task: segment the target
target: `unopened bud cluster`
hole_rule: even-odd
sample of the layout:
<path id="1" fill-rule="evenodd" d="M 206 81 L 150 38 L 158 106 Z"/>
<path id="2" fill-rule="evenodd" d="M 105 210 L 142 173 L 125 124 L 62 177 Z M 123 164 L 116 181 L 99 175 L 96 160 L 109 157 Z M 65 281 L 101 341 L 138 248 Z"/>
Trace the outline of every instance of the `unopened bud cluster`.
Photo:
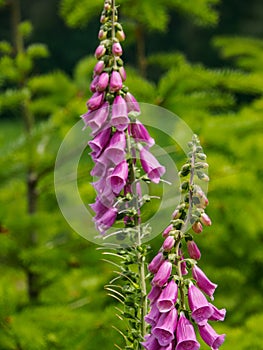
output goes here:
<path id="1" fill-rule="evenodd" d="M 218 310 L 208 299 L 213 300 L 213 295 L 217 285 L 210 281 L 202 270 L 197 266 L 197 262 L 202 256 L 193 236 L 202 232 L 204 226 L 211 226 L 211 220 L 205 212 L 208 201 L 200 186 L 195 184 L 196 179 L 207 181 L 208 177 L 204 171 L 207 167 L 206 159 L 198 139 L 195 135 L 189 145 L 190 150 L 188 159 L 181 169 L 179 174 L 182 178 L 181 190 L 184 196 L 182 201 L 173 213 L 171 222 L 163 232 L 164 241 L 160 250 L 148 266 L 149 272 L 154 275 L 151 282 L 152 288 L 148 296 L 151 308 L 145 320 L 151 327 L 150 333 L 145 338 L 143 345 L 146 350 L 198 350 L 200 345 L 196 337 L 195 328 L 197 328 L 203 340 L 214 350 L 218 349 L 224 341 L 225 335 L 218 335 L 208 322 L 213 321 L 223 321 L 226 313 L 225 309 Z M 187 231 L 189 227 L 193 229 L 193 235 Z"/>

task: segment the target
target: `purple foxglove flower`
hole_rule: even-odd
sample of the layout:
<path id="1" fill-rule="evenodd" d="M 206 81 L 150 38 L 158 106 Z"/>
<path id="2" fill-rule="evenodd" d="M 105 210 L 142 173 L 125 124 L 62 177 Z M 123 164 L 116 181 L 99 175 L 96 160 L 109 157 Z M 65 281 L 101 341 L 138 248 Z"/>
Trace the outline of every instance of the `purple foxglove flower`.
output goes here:
<path id="1" fill-rule="evenodd" d="M 198 288 L 191 282 L 189 286 L 188 293 L 188 298 L 189 306 L 192 312 L 191 316 L 192 316 L 193 320 L 199 325 L 203 325 L 207 323 L 207 321 L 212 314 L 213 314 L 213 310 L 211 306 L 209 304 L 206 298 Z"/>
<path id="2" fill-rule="evenodd" d="M 122 79 L 118 71 L 113 71 L 110 78 L 110 90 L 111 92 L 115 92 L 119 91 L 122 87 L 123 86 L 122 81 Z"/>
<path id="3" fill-rule="evenodd" d="M 195 265 L 192 270 L 192 274 L 197 283 L 197 286 L 213 300 L 214 299 L 213 296 L 214 292 L 217 287 L 217 285 L 210 281 L 201 269 L 196 265 Z"/>
<path id="4" fill-rule="evenodd" d="M 125 100 L 119 95 L 117 96 L 116 96 L 113 102 L 112 108 L 111 125 L 115 126 L 117 130 L 122 131 L 126 129 L 128 127 L 129 121 L 127 110 L 127 106 Z"/>
<path id="5" fill-rule="evenodd" d="M 90 85 L 90 91 L 94 93 L 97 91 L 97 85 L 99 80 L 99 76 L 95 76 Z"/>
<path id="6" fill-rule="evenodd" d="M 201 223 L 205 225 L 206 226 L 211 226 L 212 223 L 210 218 L 206 213 L 202 213 L 200 219 Z"/>
<path id="7" fill-rule="evenodd" d="M 90 206 L 92 209 L 96 214 L 96 218 L 98 218 L 102 216 L 108 209 L 108 207 L 107 207 L 102 203 L 101 202 L 97 196 L 95 203 L 90 204 Z"/>
<path id="8" fill-rule="evenodd" d="M 207 323 L 206 325 L 202 326 L 198 326 L 199 332 L 202 338 L 208 346 L 210 346 L 212 350 L 218 350 L 218 349 L 223 343 L 225 339 L 225 334 L 220 335 L 216 333 L 214 329 Z"/>
<path id="9" fill-rule="evenodd" d="M 156 326 L 160 316 L 161 316 L 161 313 L 160 313 L 158 308 L 156 304 L 153 304 L 150 311 L 145 317 L 145 321 L 153 327 L 155 327 Z"/>
<path id="10" fill-rule="evenodd" d="M 150 264 L 149 263 L 148 268 L 149 272 L 153 273 L 157 273 L 158 270 L 161 265 L 164 261 L 164 257 L 162 252 L 159 252 L 152 260 Z"/>
<path id="11" fill-rule="evenodd" d="M 109 114 L 109 103 L 107 102 L 105 102 L 101 107 L 95 111 L 89 113 L 89 112 L 85 115 L 83 117 L 84 121 L 92 130 L 92 135 L 95 136 L 102 128 L 105 124 L 108 118 Z M 86 118 L 89 117 L 89 119 Z"/>
<path id="12" fill-rule="evenodd" d="M 177 343 L 175 350 L 198 350 L 200 347 L 200 345 L 196 339 L 194 328 L 190 321 L 185 317 L 183 312 L 181 312 L 177 327 L 176 333 Z"/>
<path id="13" fill-rule="evenodd" d="M 105 54 L 106 50 L 105 46 L 100 44 L 96 49 L 95 52 L 95 56 L 98 60 L 100 58 Z"/>
<path id="14" fill-rule="evenodd" d="M 98 181 L 102 181 L 103 179 L 102 177 L 105 175 L 105 172 L 107 168 L 107 164 L 105 162 L 104 157 L 99 157 L 101 158 L 96 159 L 96 161 L 95 165 L 91 171 L 90 173 L 92 177 L 93 176 L 101 177 L 101 179 Z"/>
<path id="15" fill-rule="evenodd" d="M 142 167 L 147 174 L 150 180 L 155 183 L 159 183 L 160 179 L 160 178 L 165 172 L 165 167 L 161 166 L 159 162 L 157 160 L 146 148 L 142 147 L 140 151 L 140 159 Z"/>
<path id="16" fill-rule="evenodd" d="M 195 222 L 192 226 L 193 231 L 196 233 L 201 233 L 203 231 L 203 227 L 201 223 L 199 222 Z"/>
<path id="17" fill-rule="evenodd" d="M 141 343 L 144 347 L 147 350 L 159 350 L 160 348 L 160 346 L 157 340 L 153 335 L 150 335 L 145 337 L 146 339 L 145 341 Z"/>
<path id="18" fill-rule="evenodd" d="M 164 251 L 168 252 L 172 250 L 171 249 L 174 247 L 175 241 L 175 240 L 173 236 L 170 236 L 166 237 L 166 238 L 162 246 Z"/>
<path id="19" fill-rule="evenodd" d="M 92 96 L 87 102 L 87 105 L 88 109 L 93 111 L 94 110 L 98 109 L 102 104 L 104 99 L 104 93 L 102 92 L 95 92 Z"/>
<path id="20" fill-rule="evenodd" d="M 119 68 L 119 73 L 122 79 L 122 81 L 125 81 L 127 77 L 126 74 L 126 72 L 123 66 Z"/>
<path id="21" fill-rule="evenodd" d="M 126 137 L 125 133 L 120 131 L 116 131 L 113 135 L 108 145 L 103 154 L 104 154 L 106 158 L 107 158 L 115 164 L 118 164 L 125 159 L 125 155 L 126 155 L 125 151 L 126 147 Z"/>
<path id="22" fill-rule="evenodd" d="M 120 43 L 114 43 L 112 46 L 112 52 L 114 56 L 121 56 L 123 52 Z"/>
<path id="23" fill-rule="evenodd" d="M 104 72 L 99 75 L 99 77 L 98 82 L 96 87 L 97 91 L 103 91 L 107 88 L 109 81 L 109 74 L 105 72 Z"/>
<path id="24" fill-rule="evenodd" d="M 173 229 L 173 225 L 171 224 L 167 227 L 166 228 L 163 232 L 162 235 L 165 239 Z"/>
<path id="25" fill-rule="evenodd" d="M 102 61 L 98 61 L 95 66 L 94 68 L 94 72 L 96 75 L 100 75 L 105 67 L 104 61 L 100 60 Z"/>
<path id="26" fill-rule="evenodd" d="M 118 195 L 124 187 L 126 183 L 128 175 L 128 165 L 126 161 L 127 160 L 124 160 L 115 167 L 112 173 L 109 178 L 110 180 L 111 187 L 114 194 Z"/>
<path id="27" fill-rule="evenodd" d="M 157 306 L 160 312 L 162 313 L 170 311 L 173 308 L 178 296 L 178 287 L 175 281 L 172 279 L 162 291 L 157 301 Z"/>
<path id="28" fill-rule="evenodd" d="M 137 101 L 134 97 L 133 95 L 128 92 L 125 96 L 124 98 L 127 104 L 128 112 L 128 113 L 132 112 L 134 116 L 138 116 L 140 113 L 140 107 Z"/>
<path id="29" fill-rule="evenodd" d="M 224 321 L 226 313 L 226 309 L 219 309 L 214 306 L 214 305 L 209 303 L 209 304 L 212 308 L 213 309 L 213 313 L 209 318 L 210 321 Z"/>
<path id="30" fill-rule="evenodd" d="M 138 142 L 142 142 L 146 143 L 149 147 L 153 146 L 155 142 L 153 138 L 151 138 L 147 130 L 143 124 L 139 121 L 134 122 L 136 123 L 132 123 L 129 125 L 129 129 L 130 133 L 134 139 Z"/>
<path id="31" fill-rule="evenodd" d="M 151 303 L 151 305 L 155 303 L 160 295 L 162 291 L 162 289 L 160 287 L 156 286 L 152 286 L 151 290 L 148 295 L 149 296 L 147 296 Z"/>
<path id="32" fill-rule="evenodd" d="M 176 329 L 177 323 L 177 310 L 174 308 L 168 312 L 161 315 L 156 326 L 154 327 L 152 331 L 153 335 L 157 338 L 158 341 L 161 346 L 167 346 L 173 341 L 174 337 L 174 333 Z"/>
<path id="33" fill-rule="evenodd" d="M 95 158 L 99 157 L 99 156 L 109 141 L 111 133 L 111 128 L 106 128 L 108 129 L 103 130 L 99 133 L 96 135 L 94 139 L 88 142 L 89 145 L 93 152 L 92 151 L 94 159 Z"/>
<path id="34" fill-rule="evenodd" d="M 172 270 L 172 263 L 167 260 L 165 260 L 161 265 L 158 270 L 152 281 L 152 284 L 161 287 L 165 285 L 163 284 L 166 284 L 171 274 Z"/>
<path id="35" fill-rule="evenodd" d="M 187 242 L 187 247 L 190 258 L 197 260 L 199 260 L 201 258 L 201 254 L 199 249 L 196 243 L 192 240 Z"/>
<path id="36" fill-rule="evenodd" d="M 108 208 L 108 209 L 104 214 L 104 215 L 97 220 L 96 221 L 96 227 L 98 231 L 100 231 L 101 234 L 104 234 L 108 228 L 109 228 L 113 225 L 116 220 L 117 214 L 117 209 L 115 208 Z"/>

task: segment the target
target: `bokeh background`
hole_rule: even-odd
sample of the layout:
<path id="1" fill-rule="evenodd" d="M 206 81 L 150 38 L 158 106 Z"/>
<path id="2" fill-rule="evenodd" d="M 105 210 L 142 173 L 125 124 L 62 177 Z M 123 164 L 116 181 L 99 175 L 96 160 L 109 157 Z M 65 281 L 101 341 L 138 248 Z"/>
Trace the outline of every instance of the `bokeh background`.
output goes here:
<path id="1" fill-rule="evenodd" d="M 115 303 L 102 288 L 114 275 L 112 266 L 102 261 L 102 256 L 95 246 L 71 230 L 61 214 L 56 201 L 53 183 L 53 172 L 56 155 L 63 137 L 85 111 L 85 102 L 90 97 L 89 86 L 95 61 L 93 53 L 96 46 L 102 0 L 0 0 L 0 146 L 0 200 L 0 350 L 35 350 L 54 349 L 75 350 L 114 349 L 114 343 L 121 344 L 121 337 L 111 326 L 123 326 L 115 315 Z M 203 253 L 200 265 L 211 279 L 219 284 L 215 297 L 217 307 L 226 307 L 228 312 L 225 323 L 214 326 L 218 332 L 227 332 L 227 339 L 222 350 L 262 350 L 263 295 L 263 232 L 262 213 L 263 203 L 262 166 L 263 144 L 263 2 L 259 0 L 162 0 L 120 1 L 120 19 L 128 38 L 123 44 L 128 75 L 127 84 L 138 100 L 167 108 L 178 115 L 199 135 L 210 165 L 209 205 L 208 212 L 214 224 L 198 237 L 198 243 Z M 84 154 L 79 165 L 79 188 L 84 201 L 89 203 L 94 195 L 89 185 L 90 159 Z M 162 242 L 158 237 L 151 242 L 155 252 Z M 202 344 L 202 349 L 209 348 Z"/>

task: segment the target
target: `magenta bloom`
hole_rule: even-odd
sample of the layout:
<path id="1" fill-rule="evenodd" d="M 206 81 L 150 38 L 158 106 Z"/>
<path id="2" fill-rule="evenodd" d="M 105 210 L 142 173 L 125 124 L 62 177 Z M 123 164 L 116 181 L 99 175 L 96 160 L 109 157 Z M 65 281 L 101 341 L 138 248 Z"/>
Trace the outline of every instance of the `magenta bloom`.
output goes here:
<path id="1" fill-rule="evenodd" d="M 99 108 L 102 104 L 104 99 L 104 93 L 102 92 L 95 92 L 92 96 L 87 102 L 87 106 L 89 110 L 95 110 Z"/>
<path id="2" fill-rule="evenodd" d="M 206 325 L 202 326 L 198 326 L 199 332 L 202 338 L 208 346 L 210 346 L 212 350 L 218 350 L 218 349 L 223 343 L 225 339 L 225 334 L 219 335 L 218 335 L 212 327 L 207 323 Z"/>
<path id="3" fill-rule="evenodd" d="M 159 350 L 160 348 L 160 346 L 156 338 L 152 335 L 149 335 L 145 337 L 146 339 L 145 341 L 141 343 L 144 347 L 147 350 Z"/>
<path id="4" fill-rule="evenodd" d="M 148 268 L 149 272 L 154 273 L 156 273 L 161 265 L 164 261 L 164 257 L 162 252 L 159 252 L 152 260 L 150 264 L 149 263 Z"/>
<path id="5" fill-rule="evenodd" d="M 91 204 L 90 205 L 90 206 L 92 209 L 96 214 L 96 216 L 94 217 L 98 218 L 102 216 L 103 216 L 103 215 L 108 209 L 108 207 L 107 207 L 102 203 L 101 202 L 97 196 L 95 203 Z"/>
<path id="6" fill-rule="evenodd" d="M 159 319 L 157 325 L 153 328 L 152 332 L 155 337 L 156 337 L 158 341 L 161 346 L 167 346 L 173 341 L 174 337 L 174 333 L 176 329 L 177 323 L 177 311 L 174 307 L 173 309 L 166 313 L 162 313 L 162 314 Z"/>
<path id="7" fill-rule="evenodd" d="M 138 116 L 140 113 L 140 109 L 139 105 L 137 101 L 132 94 L 128 92 L 124 97 L 127 104 L 128 112 L 128 113 L 132 112 L 134 116 Z"/>
<path id="8" fill-rule="evenodd" d="M 112 47 L 112 52 L 114 56 L 121 56 L 123 52 L 120 43 L 114 43 Z"/>
<path id="9" fill-rule="evenodd" d="M 117 215 L 117 209 L 115 208 L 108 208 L 108 209 L 104 214 L 104 215 L 97 220 L 96 221 L 96 226 L 99 232 L 103 234 L 104 234 L 107 229 L 111 227 L 114 223 L 116 219 Z"/>
<path id="10" fill-rule="evenodd" d="M 131 123 L 129 127 L 129 130 L 133 138 L 138 142 L 142 142 L 146 143 L 149 147 L 153 146 L 155 142 L 153 138 L 151 138 L 147 130 L 143 124 L 141 122 L 137 120 L 135 123 Z"/>
<path id="11" fill-rule="evenodd" d="M 152 284 L 157 286 L 162 287 L 168 280 L 171 274 L 172 270 L 172 263 L 167 260 L 165 260 L 161 265 L 158 270 L 152 281 Z"/>
<path id="12" fill-rule="evenodd" d="M 199 260 L 201 257 L 201 253 L 196 243 L 192 240 L 187 242 L 187 247 L 190 258 L 197 260 Z"/>
<path id="13" fill-rule="evenodd" d="M 226 313 L 226 309 L 219 309 L 214 306 L 214 305 L 209 303 L 209 304 L 212 308 L 213 309 L 213 313 L 209 318 L 210 321 L 224 321 Z"/>
<path id="14" fill-rule="evenodd" d="M 213 310 L 211 306 L 209 304 L 206 298 L 198 288 L 192 283 L 191 282 L 188 291 L 188 296 L 189 306 L 192 312 L 191 316 L 192 316 L 193 320 L 199 325 L 203 325 L 207 323 L 207 321 L 212 314 L 213 314 Z"/>
<path id="15" fill-rule="evenodd" d="M 110 180 L 111 187 L 114 194 L 118 195 L 124 187 L 126 183 L 128 175 L 128 165 L 126 161 L 127 160 L 124 160 L 115 167 L 112 173 L 109 178 Z"/>
<path id="16" fill-rule="evenodd" d="M 118 71 L 113 71 L 110 78 L 110 91 L 113 92 L 119 91 L 122 87 L 122 79 Z"/>
<path id="17" fill-rule="evenodd" d="M 176 333 L 177 343 L 175 350 L 197 350 L 200 348 L 200 344 L 197 342 L 195 333 L 194 328 L 190 321 L 185 317 L 183 312 L 181 312 L 177 327 Z"/>
<path id="18" fill-rule="evenodd" d="M 162 289 L 160 287 L 156 286 L 152 286 L 151 290 L 148 295 L 149 296 L 147 296 L 151 303 L 151 305 L 157 300 L 160 295 L 162 291 Z"/>
<path id="19" fill-rule="evenodd" d="M 156 304 L 153 304 L 150 311 L 145 317 L 145 321 L 153 327 L 155 327 L 161 314 Z"/>
<path id="20" fill-rule="evenodd" d="M 98 61 L 95 66 L 94 69 L 94 73 L 98 75 L 102 73 L 102 72 L 105 67 L 104 61 L 100 60 L 102 61 Z"/>
<path id="21" fill-rule="evenodd" d="M 94 139 L 88 142 L 89 145 L 93 152 L 93 155 L 95 158 L 99 156 L 102 151 L 107 144 L 110 138 L 111 130 L 111 128 L 106 128 L 108 129 L 103 130 L 99 133 L 98 133 Z"/>
<path id="22" fill-rule="evenodd" d="M 126 129 L 128 127 L 129 121 L 127 110 L 127 106 L 124 99 L 119 95 L 117 96 L 116 96 L 113 103 L 112 108 L 111 124 L 117 128 L 117 130 L 122 131 Z"/>
<path id="23" fill-rule="evenodd" d="M 167 227 L 166 227 L 162 234 L 162 235 L 165 239 L 173 229 L 173 225 L 171 224 Z"/>
<path id="24" fill-rule="evenodd" d="M 205 225 L 206 226 L 211 226 L 212 223 L 210 218 L 206 213 L 202 213 L 200 219 L 201 223 Z"/>
<path id="25" fill-rule="evenodd" d="M 103 91 L 107 88 L 109 81 L 109 74 L 105 72 L 104 72 L 100 74 L 99 77 L 96 88 L 98 92 L 99 91 Z"/>
<path id="26" fill-rule="evenodd" d="M 175 281 L 172 279 L 162 291 L 157 301 L 157 306 L 160 312 L 162 313 L 170 311 L 173 308 L 178 296 L 178 287 Z"/>
<path id="27" fill-rule="evenodd" d="M 116 131 L 113 135 L 108 145 L 103 154 L 107 158 L 115 164 L 115 165 L 118 164 L 125 159 L 126 151 L 126 138 L 125 133 L 120 131 Z"/>
<path id="28" fill-rule="evenodd" d="M 217 287 L 217 285 L 211 282 L 200 268 L 196 265 L 195 265 L 192 270 L 193 277 L 196 281 L 199 288 L 205 293 L 213 300 L 213 296 L 214 292 Z"/>
<path id="29" fill-rule="evenodd" d="M 150 180 L 155 183 L 159 183 L 160 179 L 160 178 L 165 172 L 165 167 L 161 166 L 159 162 L 157 160 L 146 148 L 142 147 L 140 151 L 140 158 L 142 167 L 147 174 Z"/>
<path id="30" fill-rule="evenodd" d="M 108 118 L 109 112 L 109 103 L 107 102 L 105 102 L 101 107 L 95 111 L 89 112 L 83 115 L 82 117 L 84 121 L 92 130 L 92 135 L 96 135 L 101 129 L 105 124 Z"/>
<path id="31" fill-rule="evenodd" d="M 100 58 L 105 54 L 106 50 L 105 46 L 104 45 L 100 45 L 96 48 L 95 52 L 95 56 L 98 60 Z"/>

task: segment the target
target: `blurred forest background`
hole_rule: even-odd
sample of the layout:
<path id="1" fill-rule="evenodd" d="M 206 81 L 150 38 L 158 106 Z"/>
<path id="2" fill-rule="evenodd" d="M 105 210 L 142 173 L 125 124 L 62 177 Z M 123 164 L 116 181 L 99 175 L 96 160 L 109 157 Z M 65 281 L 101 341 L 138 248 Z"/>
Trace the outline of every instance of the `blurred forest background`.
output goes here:
<path id="1" fill-rule="evenodd" d="M 101 254 L 95 246 L 71 230 L 59 210 L 54 193 L 53 178 L 54 163 L 59 146 L 67 131 L 74 125 L 85 110 L 85 103 L 90 95 L 89 86 L 94 63 L 93 52 L 96 47 L 100 13 L 103 6 L 103 0 L 0 0 L 0 143 L 1 147 L 0 162 L 1 199 L 0 218 L 0 350 L 33 350 L 52 349 L 77 350 L 112 349 L 115 342 L 121 344 L 118 333 L 112 328 L 112 324 L 121 326 L 115 316 L 115 303 L 102 288 L 113 275 L 111 266 L 101 261 Z M 120 18 L 127 36 L 124 46 L 128 77 L 127 85 L 139 101 L 156 104 L 177 113 L 199 135 L 210 165 L 209 207 L 208 211 L 214 225 L 197 238 L 203 253 L 200 265 L 211 279 L 219 284 L 215 299 L 217 307 L 226 307 L 228 312 L 225 323 L 216 325 L 217 332 L 227 332 L 227 339 L 222 348 L 226 350 L 262 350 L 263 298 L 263 229 L 262 212 L 263 204 L 262 165 L 263 143 L 263 2 L 259 0 L 246 1 L 242 0 L 144 0 L 140 1 L 120 0 Z M 87 159 L 80 163 L 80 190 L 87 202 L 90 195 L 87 185 Z M 151 242 L 155 250 L 160 246 L 160 237 Z"/>

